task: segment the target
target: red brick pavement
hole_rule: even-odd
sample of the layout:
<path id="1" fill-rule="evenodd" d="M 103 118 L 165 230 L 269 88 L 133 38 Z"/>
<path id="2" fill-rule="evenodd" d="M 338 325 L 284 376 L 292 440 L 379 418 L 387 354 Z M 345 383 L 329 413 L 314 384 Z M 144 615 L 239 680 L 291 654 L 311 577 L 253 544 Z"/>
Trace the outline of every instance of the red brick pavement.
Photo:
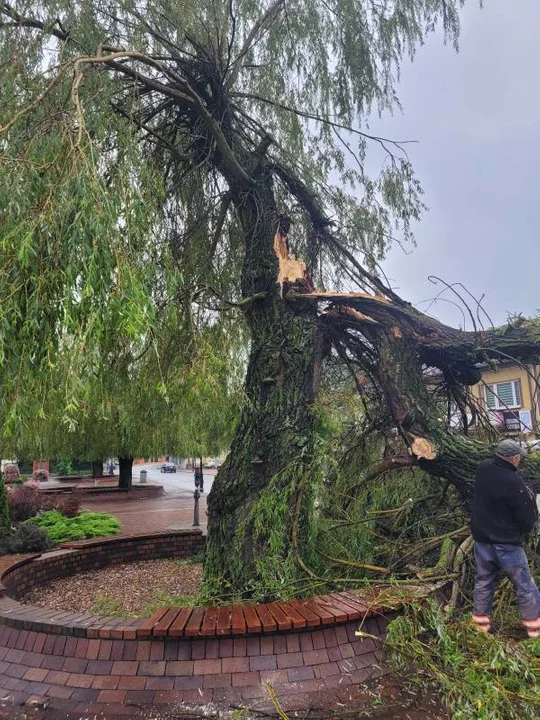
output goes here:
<path id="1" fill-rule="evenodd" d="M 119 495 L 96 498 L 84 497 L 82 504 L 83 509 L 95 512 L 106 512 L 115 515 L 122 523 L 121 534 L 129 534 L 149 532 L 158 530 L 181 529 L 188 529 L 192 527 L 194 515 L 194 502 L 192 494 L 180 495 L 172 495 L 166 493 L 154 498 L 133 498 L 125 499 L 124 495 Z M 200 496 L 199 505 L 200 527 L 206 533 L 207 518 L 206 513 L 206 494 Z"/>
<path id="2" fill-rule="evenodd" d="M 287 638 L 298 640 L 298 633 L 263 638 L 255 637 L 228 639 L 170 639 L 141 641 L 103 640 L 94 641 L 59 634 L 53 635 L 0 626 L 0 706 L 11 706 L 14 716 L 16 707 L 36 701 L 56 710 L 80 712 L 82 716 L 114 718 L 123 712 L 130 717 L 137 717 L 137 707 L 152 708 L 154 713 L 142 716 L 155 718 L 175 707 L 178 717 L 187 717 L 190 709 L 212 704 L 213 710 L 247 706 L 265 713 L 272 712 L 273 707 L 264 683 L 270 683 L 285 711 L 316 709 L 319 714 L 343 706 L 353 706 L 366 695 L 359 685 L 384 673 L 380 663 L 380 653 L 371 640 L 354 636 L 358 623 L 349 623 L 339 627 L 335 636 L 316 629 L 301 634 L 313 641 L 308 644 L 321 650 L 291 653 L 287 651 Z M 380 633 L 385 627 L 378 618 L 369 618 L 364 625 L 367 632 Z"/>

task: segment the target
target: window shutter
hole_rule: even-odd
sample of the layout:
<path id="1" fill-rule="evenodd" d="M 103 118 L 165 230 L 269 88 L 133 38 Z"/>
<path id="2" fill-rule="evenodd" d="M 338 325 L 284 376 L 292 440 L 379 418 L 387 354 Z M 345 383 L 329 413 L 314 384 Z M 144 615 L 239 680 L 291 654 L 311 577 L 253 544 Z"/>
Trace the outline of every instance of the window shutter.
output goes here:
<path id="1" fill-rule="evenodd" d="M 497 407 L 497 403 L 495 395 L 493 391 L 493 385 L 488 385 L 484 387 L 485 393 L 486 401 L 488 408 L 494 409 Z"/>
<path id="2" fill-rule="evenodd" d="M 486 403 L 489 409 L 496 409 L 501 410 L 517 408 L 521 406 L 522 402 L 519 381 L 514 380 L 486 385 L 484 389 Z"/>
<path id="3" fill-rule="evenodd" d="M 514 382 L 504 382 L 496 384 L 495 389 L 496 395 L 500 406 L 505 407 L 515 407 L 514 394 Z"/>
<path id="4" fill-rule="evenodd" d="M 514 381 L 514 388 L 515 392 L 516 406 L 521 406 L 521 398 L 520 385 L 519 381 Z"/>

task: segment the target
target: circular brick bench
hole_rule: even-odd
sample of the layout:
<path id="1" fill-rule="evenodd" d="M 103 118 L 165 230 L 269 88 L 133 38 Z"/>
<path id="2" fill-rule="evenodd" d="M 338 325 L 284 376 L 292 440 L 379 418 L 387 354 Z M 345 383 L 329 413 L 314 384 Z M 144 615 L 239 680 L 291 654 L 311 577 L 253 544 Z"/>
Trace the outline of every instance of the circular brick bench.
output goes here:
<path id="1" fill-rule="evenodd" d="M 380 649 L 372 638 L 356 636 L 359 624 L 368 635 L 382 636 L 396 608 L 389 610 L 375 589 L 342 592 L 293 601 L 213 607 L 163 608 L 148 619 L 108 617 L 43 609 L 19 603 L 17 599 L 32 589 L 50 580 L 110 564 L 162 557 L 185 557 L 201 550 L 205 541 L 200 530 L 184 530 L 65 543 L 60 550 L 38 555 L 0 557 L 1 592 L 0 605 L 0 697 L 15 704 L 36 701 L 83 713 L 113 712 L 129 705 L 173 705 L 184 709 L 212 705 L 222 708 L 248 706 L 261 711 L 273 711 L 266 683 L 272 687 L 285 711 L 306 709 L 329 710 L 341 705 L 352 707 L 363 694 L 358 685 L 387 672 L 381 664 Z"/>

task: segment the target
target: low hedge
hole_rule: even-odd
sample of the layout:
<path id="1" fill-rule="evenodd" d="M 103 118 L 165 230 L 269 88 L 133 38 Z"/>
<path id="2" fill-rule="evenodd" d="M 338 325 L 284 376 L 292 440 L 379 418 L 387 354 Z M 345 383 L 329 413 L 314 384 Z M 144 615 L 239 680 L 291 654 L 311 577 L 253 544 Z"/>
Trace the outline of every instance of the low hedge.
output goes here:
<path id="1" fill-rule="evenodd" d="M 103 513 L 82 512 L 73 517 L 67 517 L 56 510 L 49 510 L 27 521 L 36 525 L 46 531 L 54 545 L 68 541 L 97 537 L 108 536 L 118 534 L 121 525 L 118 519 L 111 515 Z"/>

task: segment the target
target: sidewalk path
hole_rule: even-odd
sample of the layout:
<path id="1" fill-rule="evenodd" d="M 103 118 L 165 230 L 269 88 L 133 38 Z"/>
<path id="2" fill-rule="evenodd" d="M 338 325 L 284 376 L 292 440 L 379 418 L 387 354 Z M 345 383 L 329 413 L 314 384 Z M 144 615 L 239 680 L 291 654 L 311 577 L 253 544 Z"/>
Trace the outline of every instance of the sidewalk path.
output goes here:
<path id="1" fill-rule="evenodd" d="M 188 529 L 192 527 L 194 516 L 194 504 L 193 493 L 174 493 L 164 492 L 161 496 L 150 498 L 125 497 L 121 494 L 104 498 L 85 497 L 82 504 L 82 509 L 94 512 L 102 512 L 109 513 L 117 517 L 122 524 L 121 534 L 129 534 L 174 529 Z M 199 501 L 200 528 L 206 533 L 207 522 L 206 509 L 206 494 L 202 494 Z"/>

